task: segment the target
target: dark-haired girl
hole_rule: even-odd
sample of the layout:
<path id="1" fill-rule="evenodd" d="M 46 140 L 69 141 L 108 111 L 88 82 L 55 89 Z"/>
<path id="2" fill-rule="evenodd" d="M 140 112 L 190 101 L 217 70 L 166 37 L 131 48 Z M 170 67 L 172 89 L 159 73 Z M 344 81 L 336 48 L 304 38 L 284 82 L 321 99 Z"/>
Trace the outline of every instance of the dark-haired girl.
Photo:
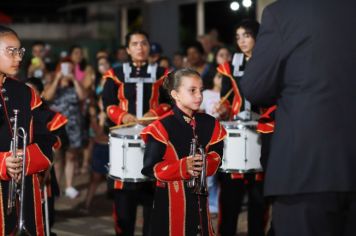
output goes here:
<path id="1" fill-rule="evenodd" d="M 39 133 L 46 129 L 45 125 L 34 129 L 33 123 L 41 119 L 36 115 L 36 111 L 42 103 L 40 97 L 29 87 L 13 78 L 19 72 L 19 67 L 25 52 L 21 45 L 18 35 L 11 29 L 0 25 L 0 206 L 0 235 L 15 235 L 16 230 L 18 230 L 18 212 L 19 202 L 24 208 L 24 214 L 25 226 L 31 235 L 44 235 L 44 228 L 42 215 L 41 196 L 38 174 L 48 169 L 50 165 L 50 159 L 43 153 L 38 144 L 34 142 Z M 25 183 L 25 197 L 23 202 L 15 201 L 15 206 L 11 208 L 11 212 L 7 212 L 9 184 L 11 179 L 18 181 L 21 179 L 22 166 L 22 159 L 14 157 L 10 149 L 10 144 L 14 134 L 13 127 L 14 123 L 10 121 L 14 114 L 15 109 L 19 110 L 18 119 L 18 127 L 23 127 L 27 134 Z M 21 136 L 19 138 L 18 154 L 24 153 Z"/>
<path id="2" fill-rule="evenodd" d="M 146 143 L 142 173 L 157 180 L 154 204 L 150 227 L 150 235 L 170 235 L 174 236 L 189 235 L 215 235 L 209 216 L 207 196 L 194 193 L 192 189 L 187 186 L 187 182 L 190 178 L 199 176 L 202 170 L 202 155 L 190 156 L 190 144 L 195 135 L 206 152 L 206 168 L 207 176 L 214 175 L 221 161 L 223 150 L 223 140 L 226 134 L 225 130 L 215 118 L 204 113 L 197 113 L 202 101 L 202 79 L 196 71 L 189 69 L 182 69 L 168 75 L 165 81 L 165 86 L 168 92 L 173 99 L 175 104 L 172 110 L 144 129 L 141 135 Z"/>
<path id="3" fill-rule="evenodd" d="M 265 201 L 263 197 L 263 172 L 262 172 L 242 173 L 231 173 L 219 172 L 220 191 L 219 204 L 219 214 L 218 231 L 220 236 L 232 236 L 236 234 L 237 223 L 244 199 L 247 194 L 248 220 L 248 236 L 260 236 L 264 235 L 265 219 Z M 218 69 L 222 74 L 227 75 L 223 78 L 222 85 L 222 96 L 236 84 L 231 105 L 231 109 L 224 109 L 231 112 L 230 118 L 238 116 L 239 119 L 251 119 L 251 104 L 243 98 L 243 91 L 238 91 L 238 84 L 242 78 L 245 67 L 251 57 L 254 48 L 259 26 L 259 22 L 252 20 L 243 20 L 236 28 L 236 44 L 239 52 L 235 53 L 231 69 L 226 65 L 220 65 Z M 239 155 L 234 158 L 244 158 Z"/>

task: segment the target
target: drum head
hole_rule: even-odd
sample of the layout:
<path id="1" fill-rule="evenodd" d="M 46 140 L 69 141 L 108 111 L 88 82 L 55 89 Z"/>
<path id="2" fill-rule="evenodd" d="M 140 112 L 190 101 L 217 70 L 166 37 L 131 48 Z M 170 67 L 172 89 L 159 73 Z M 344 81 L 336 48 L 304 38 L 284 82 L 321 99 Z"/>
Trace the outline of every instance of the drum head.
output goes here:
<path id="1" fill-rule="evenodd" d="M 138 124 L 136 125 L 131 127 L 127 127 L 115 129 L 110 131 L 110 136 L 119 138 L 134 139 L 141 139 L 140 134 L 144 127 L 144 126 Z"/>

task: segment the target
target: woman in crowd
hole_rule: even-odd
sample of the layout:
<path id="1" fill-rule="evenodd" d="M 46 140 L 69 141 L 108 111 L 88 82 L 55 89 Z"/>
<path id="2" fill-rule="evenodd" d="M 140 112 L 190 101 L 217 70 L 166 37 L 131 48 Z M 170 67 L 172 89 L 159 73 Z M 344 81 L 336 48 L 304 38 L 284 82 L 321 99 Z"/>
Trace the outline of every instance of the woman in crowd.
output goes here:
<path id="1" fill-rule="evenodd" d="M 236 234 L 236 228 L 238 220 L 245 194 L 248 194 L 248 235 L 253 236 L 260 236 L 264 235 L 265 217 L 265 202 L 263 196 L 263 171 L 258 172 L 244 173 L 229 173 L 219 172 L 220 189 L 221 188 L 219 200 L 220 203 L 218 233 L 223 236 L 231 236 Z M 231 83 L 238 83 L 242 75 L 247 62 L 251 57 L 259 27 L 258 22 L 253 20 L 244 20 L 237 26 L 235 31 L 236 35 L 236 41 L 239 52 L 234 56 L 241 58 L 235 64 L 233 60 L 233 68 L 234 81 L 227 80 L 229 87 L 224 88 L 224 80 L 223 83 L 223 89 L 227 90 L 231 89 Z M 238 111 L 232 115 L 237 115 L 239 111 Z M 244 101 L 244 105 L 246 108 L 246 101 Z M 240 157 L 236 156 L 236 158 L 244 158 Z"/>
<path id="2" fill-rule="evenodd" d="M 90 122 L 89 107 L 92 100 L 91 100 L 93 93 L 94 84 L 95 78 L 95 73 L 92 67 L 88 64 L 86 59 L 84 56 L 84 51 L 82 47 L 78 45 L 73 45 L 69 51 L 69 57 L 73 63 L 74 69 L 74 79 L 79 82 L 88 95 L 85 100 L 81 101 L 80 105 L 82 124 L 82 140 L 83 138 L 82 147 L 82 153 L 83 159 L 80 171 L 83 174 L 87 173 L 89 168 L 90 158 L 93 145 L 90 139 L 88 131 L 90 126 Z M 79 162 L 77 159 L 76 166 L 79 166 Z"/>
<path id="3" fill-rule="evenodd" d="M 80 149 L 82 145 L 82 132 L 80 106 L 80 102 L 84 100 L 86 96 L 86 92 L 80 83 L 74 78 L 74 63 L 69 59 L 64 59 L 59 64 L 54 78 L 45 88 L 43 95 L 44 99 L 50 102 L 52 109 L 63 114 L 68 118 L 68 122 L 66 126 L 66 130 L 69 140 L 69 145 L 67 149 L 62 151 L 64 153 L 65 158 L 56 158 L 57 161 L 55 165 L 57 178 L 60 182 L 62 170 L 61 165 L 64 160 L 65 162 L 64 172 L 66 179 L 66 184 L 65 195 L 70 198 L 76 198 L 79 193 L 73 186 L 74 171 L 76 158 L 78 157 Z M 57 153 L 60 155 L 63 153 Z"/>

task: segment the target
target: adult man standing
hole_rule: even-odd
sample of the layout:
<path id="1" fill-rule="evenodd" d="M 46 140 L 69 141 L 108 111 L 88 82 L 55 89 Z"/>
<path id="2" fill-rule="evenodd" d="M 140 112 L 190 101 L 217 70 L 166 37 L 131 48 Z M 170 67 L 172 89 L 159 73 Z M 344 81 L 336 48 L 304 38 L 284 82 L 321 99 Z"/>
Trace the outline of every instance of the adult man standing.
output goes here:
<path id="1" fill-rule="evenodd" d="M 240 85 L 243 93 L 253 104 L 265 106 L 277 104 L 276 119 L 276 127 L 272 142 L 270 157 L 267 166 L 265 184 L 265 196 L 273 196 L 273 225 L 277 235 L 304 235 L 354 235 L 356 223 L 356 146 L 353 142 L 356 125 L 354 121 L 356 101 L 356 70 L 356 31 L 352 30 L 356 17 L 352 10 L 356 8 L 356 2 L 349 0 L 340 3 L 329 0 L 280 0 L 265 8 L 257 43 Z"/>

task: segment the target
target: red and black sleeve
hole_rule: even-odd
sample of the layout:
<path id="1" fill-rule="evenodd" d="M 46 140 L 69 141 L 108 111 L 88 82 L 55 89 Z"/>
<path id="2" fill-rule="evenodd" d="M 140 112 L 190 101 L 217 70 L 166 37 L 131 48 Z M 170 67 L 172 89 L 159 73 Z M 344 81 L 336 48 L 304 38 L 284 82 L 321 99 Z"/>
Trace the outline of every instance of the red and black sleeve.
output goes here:
<path id="1" fill-rule="evenodd" d="M 121 124 L 124 115 L 127 114 L 128 106 L 128 101 L 125 97 L 124 92 L 124 83 L 119 80 L 111 68 L 104 76 L 106 80 L 103 91 L 102 95 L 103 105 L 107 115 L 111 122 L 112 122 L 116 125 Z"/>
<path id="2" fill-rule="evenodd" d="M 215 125 L 213 133 L 209 143 L 208 142 L 206 154 L 207 162 L 207 175 L 210 176 L 215 174 L 219 166 L 220 166 L 223 154 L 224 142 L 224 140 L 227 134 L 226 130 L 223 127 L 216 119 L 215 121 Z"/>
<path id="3" fill-rule="evenodd" d="M 173 147 L 171 143 L 168 139 L 168 135 L 165 130 L 162 124 L 158 120 L 145 128 L 141 134 L 142 138 L 147 144 L 144 157 L 144 167 L 142 173 L 151 176 L 153 175 L 156 179 L 163 182 L 168 181 L 173 181 L 191 178 L 187 171 L 186 167 L 186 163 L 187 157 L 179 158 Z"/>

